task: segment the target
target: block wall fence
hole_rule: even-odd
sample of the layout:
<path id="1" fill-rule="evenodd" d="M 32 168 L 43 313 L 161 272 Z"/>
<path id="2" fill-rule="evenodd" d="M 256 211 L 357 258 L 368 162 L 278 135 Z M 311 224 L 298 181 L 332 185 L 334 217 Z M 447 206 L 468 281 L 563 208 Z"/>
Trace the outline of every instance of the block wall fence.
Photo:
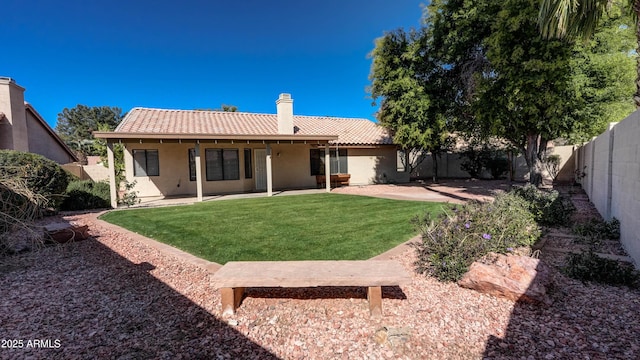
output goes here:
<path id="1" fill-rule="evenodd" d="M 583 171 L 585 175 L 580 181 L 583 188 L 591 201 L 605 220 L 610 220 L 615 217 L 620 221 L 621 241 L 624 248 L 633 259 L 637 268 L 640 266 L 640 109 L 620 122 L 610 124 L 609 129 L 577 150 L 576 168 Z"/>

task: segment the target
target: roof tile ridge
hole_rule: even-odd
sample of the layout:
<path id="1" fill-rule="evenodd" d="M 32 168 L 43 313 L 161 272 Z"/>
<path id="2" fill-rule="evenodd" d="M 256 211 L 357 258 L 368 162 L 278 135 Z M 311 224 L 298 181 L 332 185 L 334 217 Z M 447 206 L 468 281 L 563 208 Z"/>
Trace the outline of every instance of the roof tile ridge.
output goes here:
<path id="1" fill-rule="evenodd" d="M 294 118 L 298 117 L 301 118 L 313 118 L 327 120 L 344 120 L 355 121 L 353 120 L 367 121 L 375 123 L 375 122 L 369 119 L 364 118 L 344 117 L 335 116 L 317 115 L 300 115 L 294 114 Z"/>
<path id="2" fill-rule="evenodd" d="M 271 116 L 275 116 L 278 114 L 272 113 L 247 112 L 245 111 L 234 111 L 234 112 L 218 110 L 191 109 L 177 109 L 161 108 L 139 107 L 135 107 L 131 109 L 131 111 L 138 110 L 164 111 L 186 112 L 211 113 L 218 113 L 244 115 L 258 115 Z"/>

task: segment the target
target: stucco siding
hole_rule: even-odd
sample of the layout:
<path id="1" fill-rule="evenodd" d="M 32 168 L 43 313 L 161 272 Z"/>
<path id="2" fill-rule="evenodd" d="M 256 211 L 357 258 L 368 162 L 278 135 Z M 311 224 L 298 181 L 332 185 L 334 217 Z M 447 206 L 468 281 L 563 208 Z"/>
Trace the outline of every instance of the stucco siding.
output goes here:
<path id="1" fill-rule="evenodd" d="M 125 169 L 127 181 L 131 182 L 136 181 L 135 189 L 140 197 L 155 196 L 194 195 L 197 190 L 197 181 L 190 181 L 188 152 L 190 148 L 195 148 L 195 144 L 183 143 L 153 143 L 133 144 L 126 144 L 125 159 Z M 203 194 L 215 194 L 250 191 L 254 189 L 254 179 L 245 179 L 244 168 L 244 150 L 248 146 L 230 144 L 226 145 L 217 145 L 205 143 L 200 143 L 200 158 L 203 174 Z M 239 157 L 239 180 L 206 181 L 206 152 L 208 148 L 225 149 L 237 149 Z M 133 150 L 158 150 L 159 176 L 134 176 Z"/>
<path id="2" fill-rule="evenodd" d="M 405 172 L 398 172 L 397 155 L 397 151 L 395 146 L 380 146 L 382 147 L 360 148 L 348 148 L 348 170 L 351 175 L 350 181 L 350 185 L 361 185 L 379 183 L 386 183 L 393 182 L 400 183 L 409 181 L 409 175 Z"/>
<path id="3" fill-rule="evenodd" d="M 572 145 L 567 145 L 563 146 L 554 146 L 552 154 L 560 155 L 560 168 L 556 180 L 560 182 L 564 182 L 573 183 L 575 175 L 574 172 L 576 168 L 575 165 L 575 147 Z"/>
<path id="4" fill-rule="evenodd" d="M 197 193 L 197 182 L 189 180 L 188 149 L 196 147 L 194 143 L 130 143 L 126 144 L 125 158 L 125 169 L 127 181 L 131 182 L 136 181 L 135 189 L 140 197 L 192 195 Z M 203 191 L 205 195 L 256 191 L 256 177 L 255 150 L 267 148 L 265 144 L 224 144 L 200 143 L 203 184 Z M 348 171 L 351 175 L 350 184 L 355 185 L 392 182 L 408 182 L 408 173 L 397 172 L 396 154 L 395 147 L 358 148 L 348 148 Z M 307 144 L 271 144 L 272 158 L 273 189 L 284 189 L 316 188 L 316 177 L 311 175 L 310 158 L 310 151 L 313 147 Z M 238 149 L 240 175 L 238 180 L 206 181 L 206 151 L 210 148 Z M 159 176 L 134 176 L 133 150 L 158 150 Z M 245 179 L 244 158 L 244 149 L 251 149 L 252 178 Z"/>
<path id="5" fill-rule="evenodd" d="M 72 163 L 74 160 L 67 151 L 51 134 L 42 124 L 39 120 L 34 117 L 28 110 L 26 115 L 29 152 L 30 152 L 42 155 L 60 164 Z"/>
<path id="6" fill-rule="evenodd" d="M 4 78 L 0 78 L 0 112 L 4 113 L 6 119 L 2 120 L 3 125 L 0 129 L 0 145 L 3 148 L 29 152 L 28 132 L 25 115 L 24 89 L 9 79 Z"/>
<path id="7" fill-rule="evenodd" d="M 311 175 L 310 158 L 310 152 L 311 146 L 303 144 L 275 144 L 271 146 L 272 150 L 273 184 L 274 189 L 311 188 L 316 188 L 316 177 Z"/>

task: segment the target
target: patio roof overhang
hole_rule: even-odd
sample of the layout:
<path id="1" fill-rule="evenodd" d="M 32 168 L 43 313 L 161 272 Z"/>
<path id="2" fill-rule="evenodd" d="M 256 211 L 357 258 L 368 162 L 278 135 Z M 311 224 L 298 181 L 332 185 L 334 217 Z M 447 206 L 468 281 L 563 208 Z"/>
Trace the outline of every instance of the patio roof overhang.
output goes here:
<path id="1" fill-rule="evenodd" d="M 266 143 L 285 143 L 326 144 L 338 139 L 338 135 L 303 135 L 271 134 L 267 135 L 261 134 L 241 134 L 237 135 L 219 134 L 197 134 L 175 133 L 145 133 L 105 132 L 93 132 L 94 137 L 104 139 L 111 143 L 118 142 L 160 141 L 189 141 L 195 142 L 199 141 L 206 142 L 227 142 L 240 141 Z"/>

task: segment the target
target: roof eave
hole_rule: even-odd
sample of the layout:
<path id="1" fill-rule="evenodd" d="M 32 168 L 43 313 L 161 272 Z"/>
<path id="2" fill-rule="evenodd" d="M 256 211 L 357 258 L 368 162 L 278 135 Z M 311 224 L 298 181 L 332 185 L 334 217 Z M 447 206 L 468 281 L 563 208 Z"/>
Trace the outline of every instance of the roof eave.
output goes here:
<path id="1" fill-rule="evenodd" d="M 267 135 L 255 134 L 240 134 L 236 135 L 220 134 L 195 134 L 173 133 L 138 133 L 116 132 L 93 132 L 94 137 L 109 140 L 145 139 L 180 140 L 226 140 L 261 141 L 317 141 L 326 142 L 333 141 L 338 139 L 338 135 L 303 135 L 271 134 Z"/>

